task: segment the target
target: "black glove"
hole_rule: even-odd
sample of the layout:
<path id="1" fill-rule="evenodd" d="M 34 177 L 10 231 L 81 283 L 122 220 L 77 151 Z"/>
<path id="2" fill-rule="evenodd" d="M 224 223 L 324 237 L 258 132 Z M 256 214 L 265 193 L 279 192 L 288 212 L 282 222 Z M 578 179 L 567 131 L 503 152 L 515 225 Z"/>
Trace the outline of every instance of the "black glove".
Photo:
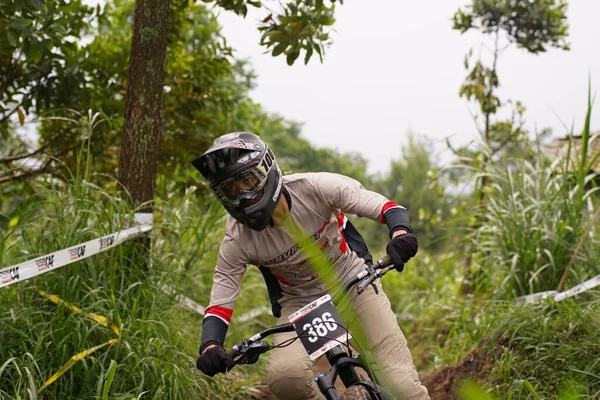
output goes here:
<path id="1" fill-rule="evenodd" d="M 409 261 L 409 259 L 416 255 L 418 248 L 417 238 L 412 233 L 407 233 L 395 237 L 389 242 L 386 248 L 387 254 L 389 254 L 391 258 L 396 270 L 400 272 L 404 270 L 404 264 Z"/>
<path id="2" fill-rule="evenodd" d="M 228 356 L 224 348 L 218 345 L 208 349 L 197 359 L 197 368 L 206 375 L 210 376 L 214 376 L 219 372 L 223 373 L 232 368 L 235 364 L 234 360 Z"/>

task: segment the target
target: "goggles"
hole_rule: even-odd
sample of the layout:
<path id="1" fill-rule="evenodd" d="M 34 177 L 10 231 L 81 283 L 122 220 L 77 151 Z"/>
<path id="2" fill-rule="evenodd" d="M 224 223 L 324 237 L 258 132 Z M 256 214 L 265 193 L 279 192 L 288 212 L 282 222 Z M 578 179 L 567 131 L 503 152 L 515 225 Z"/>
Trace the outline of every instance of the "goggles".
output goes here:
<path id="1" fill-rule="evenodd" d="M 212 188 L 219 199 L 226 205 L 234 208 L 239 207 L 241 201 L 247 199 L 254 199 L 260 192 L 267 180 L 267 171 L 260 165 L 255 166 L 246 170 L 239 174 L 226 180 Z"/>

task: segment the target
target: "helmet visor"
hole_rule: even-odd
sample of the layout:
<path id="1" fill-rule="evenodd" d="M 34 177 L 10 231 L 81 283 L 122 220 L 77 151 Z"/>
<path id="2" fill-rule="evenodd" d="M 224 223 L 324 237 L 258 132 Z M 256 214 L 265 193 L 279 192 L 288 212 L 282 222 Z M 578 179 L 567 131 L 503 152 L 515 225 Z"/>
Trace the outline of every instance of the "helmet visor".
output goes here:
<path id="1" fill-rule="evenodd" d="M 247 199 L 254 199 L 259 193 L 266 183 L 267 173 L 261 166 L 256 166 L 246 170 L 237 175 L 226 180 L 212 188 L 215 193 L 222 203 L 230 207 L 239 207 L 241 201 Z"/>

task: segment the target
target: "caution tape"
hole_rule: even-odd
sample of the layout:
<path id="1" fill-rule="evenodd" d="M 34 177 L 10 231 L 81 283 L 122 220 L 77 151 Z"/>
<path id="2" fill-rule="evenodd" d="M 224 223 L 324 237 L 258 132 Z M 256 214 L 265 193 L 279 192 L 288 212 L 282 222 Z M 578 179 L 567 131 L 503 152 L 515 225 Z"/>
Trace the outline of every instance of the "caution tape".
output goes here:
<path id="1" fill-rule="evenodd" d="M 114 338 L 102 344 L 83 351 L 75 355 L 54 374 L 45 382 L 43 386 L 38 389 L 38 393 L 40 392 L 53 383 L 61 376 L 80 360 L 102 348 L 112 344 L 117 343 L 120 339 Z"/>
<path id="2" fill-rule="evenodd" d="M 0 270 L 0 288 L 40 275 L 89 257 L 114 247 L 128 240 L 152 229 L 152 225 L 140 225 L 103 236 L 62 250 L 29 260 L 19 264 L 9 267 Z"/>
<path id="3" fill-rule="evenodd" d="M 45 382 L 38 390 L 38 394 L 40 392 L 53 383 L 61 376 L 71 368 L 79 361 L 100 349 L 118 342 L 120 338 L 114 338 L 104 343 L 80 352 L 71 357 L 68 362 L 64 364 L 61 368 L 48 379 Z M 38 293 L 52 302 L 58 305 L 62 305 L 77 314 L 83 314 L 82 310 L 75 306 L 63 300 L 57 296 L 49 294 L 42 290 L 39 290 Z M 108 328 L 107 318 L 96 314 L 87 314 L 86 316 L 103 326 Z M 117 326 L 111 324 L 110 329 L 119 337 L 120 332 Z"/>
<path id="4" fill-rule="evenodd" d="M 39 290 L 38 293 L 52 302 L 58 305 L 62 305 L 77 314 L 83 314 L 82 310 L 75 306 L 61 299 L 55 295 L 51 295 L 42 290 Z M 88 314 L 85 316 L 91 319 L 103 326 L 108 328 L 108 323 L 106 317 L 94 314 Z M 120 332 L 117 326 L 111 324 L 110 328 L 116 335 L 120 335 Z"/>
<path id="5" fill-rule="evenodd" d="M 555 301 L 560 301 L 566 298 L 572 297 L 578 294 L 586 291 L 595 287 L 600 286 L 600 275 L 599 275 L 575 286 L 570 289 L 563 292 L 558 292 L 553 290 L 544 292 L 537 293 L 517 298 L 517 301 L 531 304 L 535 304 L 546 298 L 551 298 Z"/>
<path id="6" fill-rule="evenodd" d="M 49 272 L 112 248 L 126 241 L 152 229 L 152 214 L 135 214 L 133 227 L 122 230 L 39 257 L 0 270 L 0 288 Z M 80 352 L 73 356 L 38 389 L 38 393 L 42 391 L 57 380 L 80 360 L 107 346 L 119 342 L 120 329 L 111 323 L 109 328 L 107 317 L 95 314 L 85 314 L 86 317 L 113 331 L 118 336 L 104 343 Z M 54 295 L 49 294 L 42 290 L 38 290 L 39 294 L 55 304 L 64 306 L 71 311 L 78 314 L 83 314 L 82 310 Z"/>
<path id="7" fill-rule="evenodd" d="M 561 292 L 555 295 L 554 298 L 555 301 L 559 301 L 565 298 L 571 297 L 600 285 L 600 275 L 595 277 L 575 286 L 567 291 Z"/>

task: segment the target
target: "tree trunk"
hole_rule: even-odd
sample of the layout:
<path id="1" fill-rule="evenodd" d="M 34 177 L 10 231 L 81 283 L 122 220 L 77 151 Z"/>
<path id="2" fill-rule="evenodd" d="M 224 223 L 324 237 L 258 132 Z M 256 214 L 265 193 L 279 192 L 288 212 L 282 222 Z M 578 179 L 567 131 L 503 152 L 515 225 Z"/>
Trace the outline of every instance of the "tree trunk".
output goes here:
<path id="1" fill-rule="evenodd" d="M 125 117 L 119 164 L 119 180 L 123 189 L 130 194 L 133 207 L 140 207 L 141 212 L 151 212 L 154 195 L 156 178 L 162 149 L 161 136 L 162 99 L 165 70 L 165 58 L 167 46 L 170 0 L 136 0 L 132 43 L 127 87 Z"/>

